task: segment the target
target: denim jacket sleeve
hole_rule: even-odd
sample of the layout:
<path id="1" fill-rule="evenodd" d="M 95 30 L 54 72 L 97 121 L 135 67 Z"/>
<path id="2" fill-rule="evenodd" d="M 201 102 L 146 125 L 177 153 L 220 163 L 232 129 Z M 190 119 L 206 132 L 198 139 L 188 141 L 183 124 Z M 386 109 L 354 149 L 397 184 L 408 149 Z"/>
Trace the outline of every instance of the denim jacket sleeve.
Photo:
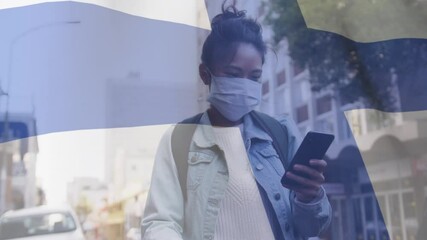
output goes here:
<path id="1" fill-rule="evenodd" d="M 182 239 L 184 212 L 184 201 L 182 195 L 175 163 L 173 159 L 171 148 L 171 135 L 174 128 L 169 128 L 161 140 L 156 154 L 151 181 L 151 186 L 149 191 L 141 225 L 142 229 L 142 236 L 144 240 L 180 240 Z"/>
<path id="2" fill-rule="evenodd" d="M 318 196 L 312 201 L 308 203 L 303 203 L 297 200 L 294 192 L 291 192 L 291 196 L 292 214 L 294 222 L 294 226 L 299 234 L 305 237 L 310 237 L 317 236 L 327 229 L 331 221 L 332 215 L 332 210 L 324 189 L 323 186 Z M 302 140 L 301 134 L 292 119 L 286 118 L 281 122 L 286 125 L 288 130 L 288 140 L 289 144 L 288 153 L 288 159 L 292 159 Z"/>
<path id="3" fill-rule="evenodd" d="M 293 205 L 293 217 L 296 230 L 304 237 L 312 237 L 317 236 L 327 229 L 331 221 L 332 210 L 324 190 L 322 186 L 321 192 L 318 197 L 313 201 L 308 203 L 304 203 L 297 200 L 294 193 L 292 193 Z"/>

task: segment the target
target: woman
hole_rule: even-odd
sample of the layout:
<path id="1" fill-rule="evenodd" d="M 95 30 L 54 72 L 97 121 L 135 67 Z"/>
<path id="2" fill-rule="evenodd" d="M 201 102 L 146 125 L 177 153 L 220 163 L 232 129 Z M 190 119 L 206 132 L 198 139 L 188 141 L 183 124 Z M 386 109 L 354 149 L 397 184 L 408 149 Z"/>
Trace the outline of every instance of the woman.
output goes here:
<path id="1" fill-rule="evenodd" d="M 284 168 L 278 154 L 273 145 L 273 138 L 253 118 L 252 111 L 261 100 L 261 85 L 260 81 L 266 48 L 262 39 L 261 26 L 233 6 L 225 8 L 223 3 L 222 12 L 212 20 L 212 31 L 204 43 L 199 72 L 204 84 L 208 85 L 210 90 L 209 96 L 210 108 L 200 116 L 191 141 L 187 160 L 186 185 L 180 184 L 179 169 L 172 150 L 176 143 L 171 142 L 172 128 L 162 138 L 156 157 L 151 185 L 142 222 L 142 234 L 144 239 L 189 239 L 193 240 L 208 239 L 228 240 L 233 239 L 302 239 L 318 235 L 328 226 L 331 218 L 331 208 L 321 185 L 324 181 L 323 172 L 327 163 L 323 160 L 311 160 L 311 167 L 295 165 L 295 173 L 290 173 L 286 176 L 299 184 L 290 186 L 282 186 L 280 180 L 284 173 Z M 286 150 L 289 159 L 293 156 L 300 142 L 300 137 L 292 121 L 288 120 L 286 124 L 288 145 Z M 298 172 L 308 174 L 307 178 L 297 175 Z M 181 193 L 181 187 L 187 188 Z"/>

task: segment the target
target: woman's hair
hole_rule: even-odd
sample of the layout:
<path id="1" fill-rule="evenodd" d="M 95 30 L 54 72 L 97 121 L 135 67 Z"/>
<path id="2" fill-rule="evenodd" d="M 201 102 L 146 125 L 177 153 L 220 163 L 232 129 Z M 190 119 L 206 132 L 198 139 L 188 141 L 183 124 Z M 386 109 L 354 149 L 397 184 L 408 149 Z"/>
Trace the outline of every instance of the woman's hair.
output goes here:
<path id="1" fill-rule="evenodd" d="M 258 50 L 261 55 L 263 64 L 266 51 L 266 46 L 262 38 L 262 27 L 257 21 L 246 16 L 246 12 L 237 10 L 235 6 L 236 2 L 235 0 L 232 5 L 225 7 L 226 0 L 222 3 L 222 13 L 217 15 L 212 19 L 211 26 L 212 31 L 207 38 L 204 43 L 202 51 L 201 60 L 211 70 L 218 61 L 223 61 L 228 58 L 233 58 L 237 48 L 240 43 L 247 43 L 253 45 Z"/>

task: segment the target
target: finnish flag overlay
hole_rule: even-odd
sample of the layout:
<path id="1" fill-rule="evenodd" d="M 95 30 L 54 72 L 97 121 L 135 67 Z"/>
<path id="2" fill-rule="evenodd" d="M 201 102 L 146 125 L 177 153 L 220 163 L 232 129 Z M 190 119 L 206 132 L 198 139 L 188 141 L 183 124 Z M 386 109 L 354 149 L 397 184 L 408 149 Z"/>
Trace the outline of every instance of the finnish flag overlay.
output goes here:
<path id="1" fill-rule="evenodd" d="M 61 219 L 62 229 L 59 233 L 73 233 L 74 239 L 142 239 L 141 226 L 148 197 L 154 164 L 161 140 L 170 127 L 209 108 L 210 87 L 203 84 L 199 71 L 203 44 L 210 33 L 212 19 L 221 12 L 222 0 L 56 0 L 0 0 L 0 240 L 38 236 L 57 228 L 51 223 Z M 262 97 L 255 110 L 268 114 L 281 122 L 291 118 L 302 137 L 311 131 L 333 134 L 335 138 L 324 159 L 327 163 L 324 173 L 323 189 L 332 209 L 329 227 L 311 239 L 367 239 L 420 240 L 427 237 L 427 2 L 422 0 L 260 0 L 248 1 L 238 0 L 235 7 L 260 24 L 267 49 L 260 79 Z M 51 214 L 37 219 L 36 214 Z M 28 220 L 19 222 L 25 215 Z"/>

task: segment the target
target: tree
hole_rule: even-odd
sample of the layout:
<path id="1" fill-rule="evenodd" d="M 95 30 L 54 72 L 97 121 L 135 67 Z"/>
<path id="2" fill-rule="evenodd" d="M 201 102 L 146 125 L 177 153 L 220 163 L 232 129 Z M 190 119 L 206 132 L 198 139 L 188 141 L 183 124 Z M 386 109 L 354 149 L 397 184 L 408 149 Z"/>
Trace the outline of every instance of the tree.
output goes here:
<path id="1" fill-rule="evenodd" d="M 277 44 L 285 38 L 287 39 L 291 56 L 296 64 L 302 67 L 308 67 L 310 74 L 310 79 L 312 90 L 317 91 L 328 88 L 338 89 L 342 101 L 347 102 L 363 101 L 367 106 L 387 111 L 393 111 L 396 106 L 395 102 L 399 95 L 392 91 L 393 86 L 392 75 L 399 76 L 403 79 L 414 74 L 414 72 L 427 67 L 427 44 L 425 39 L 403 39 L 370 43 L 358 43 L 335 33 L 311 29 L 307 28 L 304 18 L 297 0 L 270 0 L 269 13 L 266 19 L 267 24 L 271 25 L 275 34 L 275 43 Z M 322 0 L 323 7 L 321 12 L 315 4 L 304 8 L 305 13 L 308 13 L 321 20 L 328 21 L 332 24 L 353 24 L 353 29 L 365 30 L 367 35 L 374 30 L 367 27 L 363 28 L 356 25 L 369 24 L 363 21 L 365 12 L 361 7 L 360 11 L 359 22 L 355 22 L 348 12 L 349 7 L 357 8 L 358 1 L 352 1 Z M 329 15 L 325 10 L 335 8 Z M 321 13 L 323 17 L 315 16 Z"/>

